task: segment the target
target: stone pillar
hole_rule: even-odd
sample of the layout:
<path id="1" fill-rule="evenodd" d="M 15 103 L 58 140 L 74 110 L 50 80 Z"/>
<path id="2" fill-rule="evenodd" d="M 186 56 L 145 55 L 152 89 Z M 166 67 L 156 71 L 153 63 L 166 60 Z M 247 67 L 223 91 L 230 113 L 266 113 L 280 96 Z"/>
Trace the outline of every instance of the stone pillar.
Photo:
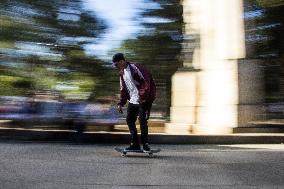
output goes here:
<path id="1" fill-rule="evenodd" d="M 238 65 L 239 85 L 239 95 L 238 118 L 238 127 L 244 127 L 255 126 L 254 122 L 266 120 L 265 111 L 266 107 L 264 105 L 264 72 L 261 60 L 257 59 L 247 59 L 239 61 Z"/>
<path id="2" fill-rule="evenodd" d="M 183 68 L 180 68 L 172 77 L 172 88 L 171 92 L 172 96 L 171 101 L 170 116 L 171 122 L 165 124 L 166 128 L 166 133 L 171 134 L 189 134 L 196 123 L 196 117 L 197 119 L 196 111 L 198 99 L 197 88 L 198 81 L 197 80 L 198 75 L 197 74 L 198 70 L 193 68 L 199 64 L 200 55 L 199 53 L 200 43 L 199 38 L 200 34 L 199 27 L 200 22 L 196 18 L 197 14 L 199 10 L 199 5 L 198 1 L 194 0 L 195 1 L 183 0 L 183 16 L 185 25 L 184 28 L 184 37 L 183 48 L 182 52 L 184 61 L 183 64 Z"/>
<path id="3" fill-rule="evenodd" d="M 193 133 L 206 134 L 231 133 L 233 127 L 237 127 L 238 123 L 238 59 L 242 59 L 245 55 L 244 38 L 243 9 L 242 0 L 184 0 L 184 1 L 185 35 L 198 34 L 200 41 L 200 45 L 193 50 L 193 55 L 192 64 L 185 63 L 185 66 L 190 65 L 195 69 L 186 73 L 176 72 L 173 77 L 173 92 L 171 112 L 171 123 L 166 126 L 169 132 L 174 130 L 183 132 L 191 130 Z M 181 85 L 185 86 L 181 91 Z M 184 110 L 182 114 L 180 110 Z"/>
<path id="4" fill-rule="evenodd" d="M 186 69 L 188 70 L 180 70 L 173 75 L 172 80 L 172 89 L 171 93 L 172 93 L 170 113 L 171 118 L 171 122 L 166 124 L 166 132 L 170 134 L 187 134 L 190 132 L 193 125 L 196 124 L 196 113 L 197 93 L 196 89 L 197 79 L 196 71 L 192 69 L 192 70 Z"/>

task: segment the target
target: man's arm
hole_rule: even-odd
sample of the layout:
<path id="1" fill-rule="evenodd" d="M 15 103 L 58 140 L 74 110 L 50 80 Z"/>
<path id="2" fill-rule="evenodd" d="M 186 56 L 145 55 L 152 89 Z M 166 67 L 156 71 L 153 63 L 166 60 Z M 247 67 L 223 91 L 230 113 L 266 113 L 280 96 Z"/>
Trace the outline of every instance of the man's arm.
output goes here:
<path id="1" fill-rule="evenodd" d="M 117 103 L 117 108 L 119 112 L 119 113 L 123 113 L 122 108 L 126 103 L 129 95 L 128 94 L 124 85 L 123 82 L 122 78 L 120 76 L 120 100 L 118 104 Z"/>
<path id="2" fill-rule="evenodd" d="M 150 94 L 150 86 L 151 74 L 142 66 L 138 64 L 136 64 L 137 72 L 138 75 L 140 80 L 140 85 L 141 85 L 139 89 L 140 102 L 142 103 L 146 102 Z"/>

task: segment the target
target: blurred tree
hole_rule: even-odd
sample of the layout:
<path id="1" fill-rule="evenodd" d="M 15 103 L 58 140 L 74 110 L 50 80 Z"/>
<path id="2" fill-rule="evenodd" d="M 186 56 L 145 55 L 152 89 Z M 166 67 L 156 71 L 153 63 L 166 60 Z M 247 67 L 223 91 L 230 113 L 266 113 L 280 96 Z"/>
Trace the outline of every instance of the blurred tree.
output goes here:
<path id="1" fill-rule="evenodd" d="M 81 8 L 81 1 L 77 0 L 75 1 L 59 0 L 43 1 L 37 0 L 33 1 L 27 0 L 16 0 L 12 1 L 6 0 L 2 0 L 0 4 L 1 13 L 0 14 L 1 27 L 0 34 L 0 50 L 1 56 L 0 73 L 2 77 L 8 76 L 18 78 L 17 80 L 6 80 L 5 86 L 7 90 L 1 90 L 0 95 L 24 95 L 36 90 L 54 90 L 58 83 L 62 85 L 69 82 L 78 83 L 82 83 L 86 82 L 93 85 L 88 87 L 84 84 L 82 91 L 94 92 L 97 95 L 102 95 L 100 91 L 102 80 L 107 80 L 111 77 L 105 77 L 110 69 L 103 66 L 104 62 L 86 56 L 84 52 L 83 45 L 87 43 L 94 38 L 105 29 L 105 26 L 89 13 Z"/>
<path id="2" fill-rule="evenodd" d="M 90 99 L 93 100 L 98 97 L 114 96 L 119 93 L 119 82 L 116 71 L 108 66 L 110 64 L 95 57 L 86 56 L 84 49 L 84 45 L 94 42 L 98 35 L 104 32 L 107 28 L 106 24 L 91 12 L 82 8 L 82 0 L 51 0 L 47 1 L 35 0 L 2 0 L 0 3 L 0 77 L 2 89 L 0 95 L 26 95 L 38 90 L 56 90 L 67 96 L 69 94 L 81 92 L 90 95 Z M 144 28 L 135 39 L 126 40 L 121 47 L 127 53 L 128 59 L 141 63 L 151 70 L 157 83 L 158 93 L 155 109 L 159 111 L 168 113 L 170 105 L 171 93 L 171 77 L 176 70 L 183 64 L 179 57 L 181 49 L 183 23 L 182 16 L 182 6 L 180 0 L 170 0 L 168 1 L 158 0 L 153 1 L 158 4 L 157 8 L 149 7 L 145 7 L 146 11 L 136 19 L 142 19 Z"/>

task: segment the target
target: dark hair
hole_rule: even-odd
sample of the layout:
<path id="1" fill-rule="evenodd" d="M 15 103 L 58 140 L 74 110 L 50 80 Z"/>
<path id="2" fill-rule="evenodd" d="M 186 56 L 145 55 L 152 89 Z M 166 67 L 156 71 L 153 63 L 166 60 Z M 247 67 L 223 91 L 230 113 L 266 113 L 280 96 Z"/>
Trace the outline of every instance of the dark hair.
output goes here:
<path id="1" fill-rule="evenodd" d="M 123 54 L 121 53 L 117 53 L 113 56 L 112 61 L 114 63 L 121 60 L 125 60 L 125 58 Z"/>

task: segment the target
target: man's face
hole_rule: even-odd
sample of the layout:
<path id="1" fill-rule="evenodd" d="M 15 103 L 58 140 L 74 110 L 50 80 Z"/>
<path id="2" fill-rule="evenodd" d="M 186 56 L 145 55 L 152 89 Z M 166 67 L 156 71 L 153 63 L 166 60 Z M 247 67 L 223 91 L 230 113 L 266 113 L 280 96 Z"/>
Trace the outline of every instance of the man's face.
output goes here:
<path id="1" fill-rule="evenodd" d="M 115 62 L 115 67 L 119 70 L 125 69 L 124 68 L 124 60 L 120 60 L 120 61 Z"/>

